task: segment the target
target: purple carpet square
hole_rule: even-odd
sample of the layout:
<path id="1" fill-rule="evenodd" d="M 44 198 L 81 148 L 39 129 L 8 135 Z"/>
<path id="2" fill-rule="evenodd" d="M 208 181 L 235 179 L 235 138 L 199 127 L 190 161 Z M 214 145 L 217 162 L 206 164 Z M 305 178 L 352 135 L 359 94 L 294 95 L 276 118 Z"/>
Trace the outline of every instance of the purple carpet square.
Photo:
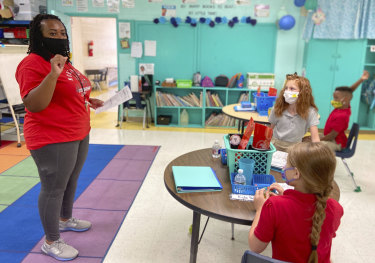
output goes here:
<path id="1" fill-rule="evenodd" d="M 84 209 L 73 209 L 73 216 L 79 218 L 91 221 L 93 226 L 90 230 L 83 232 L 74 232 L 70 231 L 61 233 L 61 236 L 67 244 L 71 245 L 79 251 L 79 257 L 90 257 L 103 258 L 110 246 L 112 241 L 115 237 L 120 226 L 124 218 L 125 213 L 122 211 L 108 211 Z M 32 252 L 40 252 L 40 248 L 45 239 L 43 239 L 33 248 Z M 80 261 L 83 262 L 90 262 L 88 261 Z M 81 258 L 84 260 L 87 258 Z M 43 260 L 38 262 L 44 262 Z"/>
<path id="2" fill-rule="evenodd" d="M 47 263 L 55 263 L 59 262 L 51 257 L 40 253 L 31 253 L 27 255 L 22 262 L 23 263 L 42 263 L 40 262 Z M 72 262 L 77 263 L 98 263 L 102 262 L 102 258 L 82 257 L 79 256 Z"/>
<path id="3" fill-rule="evenodd" d="M 91 184 L 79 198 L 75 201 L 74 206 L 76 208 L 88 208 L 92 209 L 115 210 L 120 210 L 124 211 L 128 210 L 134 200 L 139 188 L 142 183 L 141 181 L 125 181 L 103 180 L 94 180 Z"/>
<path id="4" fill-rule="evenodd" d="M 97 178 L 100 179 L 126 180 L 137 180 L 142 181 L 147 174 L 152 162 L 150 161 L 138 160 L 116 159 L 112 159 L 110 163 L 104 168 Z"/>
<path id="5" fill-rule="evenodd" d="M 153 160 L 159 149 L 159 146 L 150 146 L 130 145 L 126 145 L 118 152 L 114 158 L 114 159 L 118 159 L 118 158 L 122 159 L 143 160 Z"/>

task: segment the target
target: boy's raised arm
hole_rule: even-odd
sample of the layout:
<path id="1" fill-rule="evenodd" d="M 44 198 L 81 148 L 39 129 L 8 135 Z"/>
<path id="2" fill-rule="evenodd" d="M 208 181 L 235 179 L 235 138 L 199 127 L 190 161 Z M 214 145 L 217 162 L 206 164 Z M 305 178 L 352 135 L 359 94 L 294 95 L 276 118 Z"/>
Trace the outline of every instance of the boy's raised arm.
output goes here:
<path id="1" fill-rule="evenodd" d="M 364 70 L 362 75 L 360 79 L 359 79 L 350 87 L 353 92 L 354 92 L 361 83 L 369 78 L 369 72 L 365 70 Z"/>

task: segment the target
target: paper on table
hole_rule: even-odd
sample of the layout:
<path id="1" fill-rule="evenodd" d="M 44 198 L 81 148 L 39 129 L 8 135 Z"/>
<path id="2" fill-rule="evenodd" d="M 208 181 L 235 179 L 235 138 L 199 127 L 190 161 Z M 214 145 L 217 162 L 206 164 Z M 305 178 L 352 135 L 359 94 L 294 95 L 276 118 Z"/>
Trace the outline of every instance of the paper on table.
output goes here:
<path id="1" fill-rule="evenodd" d="M 132 42 L 131 51 L 131 57 L 138 57 L 138 58 L 142 57 L 142 42 Z"/>
<path id="2" fill-rule="evenodd" d="M 272 156 L 271 167 L 275 167 L 281 169 L 286 166 L 287 160 L 288 153 L 280 151 L 276 151 Z"/>
<path id="3" fill-rule="evenodd" d="M 116 94 L 106 101 L 104 102 L 103 106 L 96 109 L 95 112 L 95 113 L 99 113 L 118 105 L 123 103 L 129 100 L 133 97 L 129 87 L 127 86 L 126 86 L 121 90 L 116 93 Z"/>
<path id="4" fill-rule="evenodd" d="M 156 56 L 156 41 L 146 40 L 144 41 L 145 49 L 145 56 Z"/>

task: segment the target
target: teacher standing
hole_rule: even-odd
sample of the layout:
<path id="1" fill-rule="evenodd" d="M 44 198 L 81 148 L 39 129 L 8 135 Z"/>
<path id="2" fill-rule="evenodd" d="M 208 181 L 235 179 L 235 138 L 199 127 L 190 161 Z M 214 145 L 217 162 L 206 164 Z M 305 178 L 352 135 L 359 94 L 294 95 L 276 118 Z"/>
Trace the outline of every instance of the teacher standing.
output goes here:
<path id="1" fill-rule="evenodd" d="M 65 26 L 57 16 L 46 14 L 41 14 L 36 16 L 30 24 L 30 41 L 27 56 L 19 64 L 16 73 L 16 79 L 19 84 L 21 97 L 26 108 L 26 113 L 24 127 L 24 135 L 27 147 L 30 151 L 38 169 L 41 185 L 38 203 L 40 217 L 46 237 L 45 241 L 41 248 L 42 252 L 59 260 L 71 260 L 78 256 L 78 250 L 67 244 L 60 237 L 60 231 L 74 231 L 81 232 L 91 229 L 91 222 L 72 217 L 72 210 L 78 177 L 88 154 L 90 123 L 90 107 L 96 109 L 104 104 L 101 100 L 90 98 L 91 86 L 90 81 L 70 64 L 69 57 L 69 41 Z"/>

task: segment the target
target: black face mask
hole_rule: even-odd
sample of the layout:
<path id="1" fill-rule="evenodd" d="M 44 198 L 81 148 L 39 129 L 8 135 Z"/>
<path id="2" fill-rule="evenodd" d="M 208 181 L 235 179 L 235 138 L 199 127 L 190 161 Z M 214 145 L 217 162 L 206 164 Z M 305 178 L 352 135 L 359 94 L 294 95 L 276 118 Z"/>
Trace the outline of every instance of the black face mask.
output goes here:
<path id="1" fill-rule="evenodd" d="M 69 47 L 69 43 L 68 39 L 63 39 L 47 38 L 43 38 L 43 47 L 51 53 L 55 55 L 55 54 L 59 54 L 66 57 L 68 56 Z"/>

